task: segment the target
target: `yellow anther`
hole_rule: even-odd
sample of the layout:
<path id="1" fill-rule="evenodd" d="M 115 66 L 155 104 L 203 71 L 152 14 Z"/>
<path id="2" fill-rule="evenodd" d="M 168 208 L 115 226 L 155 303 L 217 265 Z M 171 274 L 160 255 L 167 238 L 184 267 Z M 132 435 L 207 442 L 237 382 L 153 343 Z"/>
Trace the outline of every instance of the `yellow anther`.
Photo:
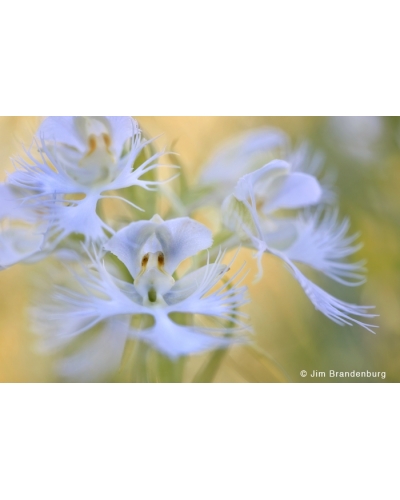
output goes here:
<path id="1" fill-rule="evenodd" d="M 147 264 L 149 259 L 149 254 L 147 253 L 142 259 L 141 265 L 143 266 L 141 267 L 146 267 Z"/>

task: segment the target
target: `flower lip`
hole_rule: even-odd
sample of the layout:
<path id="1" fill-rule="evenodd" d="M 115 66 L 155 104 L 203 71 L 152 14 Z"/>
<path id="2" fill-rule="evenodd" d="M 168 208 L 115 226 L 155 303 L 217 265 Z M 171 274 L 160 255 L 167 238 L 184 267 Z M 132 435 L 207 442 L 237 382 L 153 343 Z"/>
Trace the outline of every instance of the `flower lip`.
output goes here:
<path id="1" fill-rule="evenodd" d="M 167 300 L 159 296 L 152 287 L 148 287 L 146 297 L 141 298 L 133 284 L 120 281 L 109 273 L 97 253 L 91 254 L 87 251 L 91 262 L 89 266 L 79 261 L 79 272 L 71 271 L 72 282 L 56 288 L 58 292 L 33 308 L 34 330 L 44 341 L 43 347 L 52 350 L 61 349 L 71 341 L 98 325 L 106 336 L 105 342 L 113 343 L 110 347 L 115 355 L 115 364 L 121 358 L 126 338 L 139 338 L 172 359 L 213 349 L 223 348 L 235 343 L 247 341 L 247 332 L 251 330 L 247 323 L 248 316 L 238 308 L 249 301 L 246 296 L 246 287 L 241 285 L 244 275 L 236 280 L 241 270 L 220 286 L 216 291 L 212 290 L 229 268 L 220 262 L 224 255 L 221 251 L 214 263 L 209 263 L 177 281 L 174 292 L 166 294 Z M 215 319 L 215 325 L 210 327 L 196 322 L 186 325 L 177 324 L 170 316 L 174 313 L 185 313 L 195 320 L 197 316 Z M 153 326 L 138 329 L 130 323 L 130 317 L 143 314 L 151 317 L 154 321 Z M 80 362 L 91 361 L 92 347 L 82 352 Z M 114 333 L 112 321 L 121 321 L 126 327 Z M 153 261 L 158 270 L 158 255 L 149 256 L 146 266 Z M 74 279 L 78 280 L 79 288 L 75 288 Z M 99 362 L 106 363 L 102 358 Z M 53 334 L 57 328 L 57 335 Z"/>

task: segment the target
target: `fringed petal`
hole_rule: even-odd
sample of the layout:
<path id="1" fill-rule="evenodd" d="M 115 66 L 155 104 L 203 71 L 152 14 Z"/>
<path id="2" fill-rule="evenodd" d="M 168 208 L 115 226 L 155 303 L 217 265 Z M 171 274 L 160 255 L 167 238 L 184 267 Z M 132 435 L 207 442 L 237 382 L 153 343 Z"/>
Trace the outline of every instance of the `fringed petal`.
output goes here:
<path id="1" fill-rule="evenodd" d="M 238 343 L 238 339 L 218 337 L 208 334 L 207 330 L 199 328 L 179 325 L 170 320 L 166 315 L 158 315 L 155 326 L 142 331 L 131 331 L 132 338 L 138 338 L 152 346 L 153 348 L 174 360 L 182 356 L 192 355 L 214 349 L 222 348 L 226 348 L 234 343 Z"/>
<path id="2" fill-rule="evenodd" d="M 337 210 L 322 215 L 318 212 L 301 215 L 295 223 L 298 235 L 294 243 L 282 252 L 291 260 L 304 263 L 342 284 L 350 286 L 360 285 L 365 282 L 365 260 L 352 263 L 345 262 L 346 258 L 360 249 L 363 245 L 354 241 L 360 236 L 356 234 L 350 236 L 347 234 L 350 226 L 348 218 L 339 223 Z"/>

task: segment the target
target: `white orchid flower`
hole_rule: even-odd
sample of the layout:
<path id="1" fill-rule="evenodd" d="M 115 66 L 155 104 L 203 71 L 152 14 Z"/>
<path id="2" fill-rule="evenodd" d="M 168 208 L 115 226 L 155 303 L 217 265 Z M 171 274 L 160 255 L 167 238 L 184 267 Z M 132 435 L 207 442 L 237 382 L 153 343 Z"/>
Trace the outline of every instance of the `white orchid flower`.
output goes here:
<path id="1" fill-rule="evenodd" d="M 289 147 L 288 136 L 281 130 L 271 127 L 262 127 L 257 129 L 244 132 L 226 140 L 215 152 L 203 166 L 201 170 L 198 185 L 209 189 L 209 193 L 203 196 L 194 207 L 201 203 L 208 203 L 219 205 L 233 190 L 238 179 L 245 174 L 255 170 L 272 160 L 283 156 Z"/>
<path id="2" fill-rule="evenodd" d="M 249 235 L 249 230 L 260 235 L 274 246 L 286 245 L 295 239 L 296 233 L 292 218 L 280 216 L 280 210 L 293 210 L 312 207 L 318 204 L 321 198 L 322 190 L 317 180 L 311 175 L 299 172 L 292 172 L 289 164 L 282 160 L 275 160 L 250 174 L 245 175 L 238 181 L 233 194 L 226 198 L 222 206 L 222 212 L 225 225 L 236 233 L 241 240 L 245 240 Z M 262 213 L 262 222 L 258 219 L 257 212 Z"/>
<path id="3" fill-rule="evenodd" d="M 346 303 L 333 297 L 306 278 L 293 262 L 299 262 L 323 273 L 339 283 L 350 286 L 359 285 L 365 281 L 363 275 L 365 262 L 347 263 L 345 258 L 357 251 L 362 245 L 354 243 L 358 235 L 348 236 L 349 222 L 345 220 L 339 224 L 337 212 L 328 212 L 323 216 L 320 209 L 312 212 L 311 207 L 319 202 L 322 190 L 317 180 L 309 174 L 293 172 L 285 161 L 275 160 L 257 171 L 242 177 L 237 184 L 233 195 L 227 198 L 223 204 L 224 222 L 233 231 L 247 244 L 256 249 L 260 273 L 262 273 L 261 260 L 263 253 L 270 253 L 279 257 L 285 262 L 308 296 L 315 308 L 340 325 L 356 323 L 371 331 L 374 326 L 362 322 L 352 316 L 369 318 L 377 315 L 367 313 L 371 306 L 360 306 Z M 305 209 L 296 216 L 283 217 L 278 211 L 282 210 Z"/>
<path id="4" fill-rule="evenodd" d="M 201 185 L 215 186 L 213 193 L 213 201 L 220 204 L 234 189 L 238 179 L 244 175 L 258 170 L 269 162 L 278 158 L 283 159 L 290 165 L 291 172 L 303 172 L 319 178 L 322 191 L 320 202 L 331 203 L 335 198 L 333 187 L 333 177 L 331 172 L 324 172 L 324 155 L 318 151 L 313 151 L 310 145 L 306 142 L 301 143 L 297 148 L 291 149 L 290 140 L 287 134 L 279 129 L 270 127 L 261 127 L 238 134 L 221 145 L 211 158 L 202 168 L 199 181 Z"/>
<path id="5" fill-rule="evenodd" d="M 164 222 L 157 214 L 149 221 L 134 222 L 114 235 L 105 246 L 124 263 L 132 275 L 133 284 L 113 277 L 106 269 L 97 256 L 91 256 L 91 268 L 81 269 L 75 276 L 82 289 L 78 291 L 61 286 L 47 303 L 35 309 L 35 330 L 44 338 L 47 348 L 59 348 L 97 325 L 101 330 L 100 344 L 113 345 L 111 359 L 106 363 L 109 371 L 116 369 L 121 359 L 126 338 L 140 339 L 172 359 L 213 349 L 226 347 L 235 342 L 244 342 L 243 334 L 248 328 L 244 321 L 248 317 L 237 309 L 247 301 L 245 295 L 246 287 L 232 284 L 238 273 L 210 294 L 211 289 L 225 276 L 229 268 L 221 263 L 223 255 L 219 255 L 214 263 L 210 263 L 176 280 L 172 275 L 182 261 L 211 245 L 212 240 L 210 231 L 203 225 L 186 217 Z M 92 354 L 90 345 L 87 351 L 64 361 L 62 372 L 72 378 L 74 371 L 78 379 L 85 364 L 96 363 L 98 357 L 104 365 L 104 357 Z M 121 329 L 118 334 L 107 324 L 118 317 L 124 326 L 128 318 L 137 315 L 154 318 L 154 325 L 142 330 L 128 326 Z M 193 324 L 177 324 L 169 316 L 174 313 L 185 313 L 191 316 Z M 198 317 L 215 318 L 215 326 L 196 325 Z M 94 373 L 99 371 L 92 367 L 89 372 Z M 98 351 L 98 344 L 93 348 Z"/>
<path id="6" fill-rule="evenodd" d="M 136 121 L 129 117 L 51 117 L 44 120 L 37 134 L 40 144 L 40 160 L 36 159 L 29 151 L 30 164 L 22 160 L 17 161 L 17 170 L 9 175 L 7 181 L 8 185 L 23 189 L 30 193 L 21 198 L 22 203 L 42 212 L 42 220 L 47 223 L 46 241 L 53 241 L 53 246 L 72 233 L 83 234 L 86 242 L 97 242 L 106 240 L 105 231 L 114 234 L 113 229 L 106 224 L 96 212 L 100 200 L 107 198 L 120 199 L 137 208 L 133 203 L 109 192 L 136 185 L 140 186 L 147 190 L 154 190 L 158 182 L 141 180 L 142 175 L 159 166 L 155 162 L 161 154 L 155 154 L 134 170 L 133 165 L 139 153 L 150 141 L 142 141 L 140 130 Z"/>

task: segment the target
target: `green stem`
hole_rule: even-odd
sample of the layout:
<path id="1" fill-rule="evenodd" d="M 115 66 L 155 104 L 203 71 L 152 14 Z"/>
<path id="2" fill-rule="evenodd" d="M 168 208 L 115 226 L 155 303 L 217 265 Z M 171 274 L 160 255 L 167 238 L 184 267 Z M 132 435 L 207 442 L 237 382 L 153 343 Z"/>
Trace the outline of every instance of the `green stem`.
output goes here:
<path id="1" fill-rule="evenodd" d="M 182 357 L 176 360 L 172 361 L 167 357 L 163 355 L 158 353 L 156 360 L 157 365 L 156 368 L 156 376 L 158 382 L 170 383 L 174 383 L 183 382 L 183 372 L 184 368 L 185 358 Z"/>
<path id="2" fill-rule="evenodd" d="M 139 340 L 136 343 L 133 356 L 132 364 L 130 381 L 133 382 L 140 383 L 149 382 L 147 366 L 147 359 L 150 347 L 145 343 Z"/>

